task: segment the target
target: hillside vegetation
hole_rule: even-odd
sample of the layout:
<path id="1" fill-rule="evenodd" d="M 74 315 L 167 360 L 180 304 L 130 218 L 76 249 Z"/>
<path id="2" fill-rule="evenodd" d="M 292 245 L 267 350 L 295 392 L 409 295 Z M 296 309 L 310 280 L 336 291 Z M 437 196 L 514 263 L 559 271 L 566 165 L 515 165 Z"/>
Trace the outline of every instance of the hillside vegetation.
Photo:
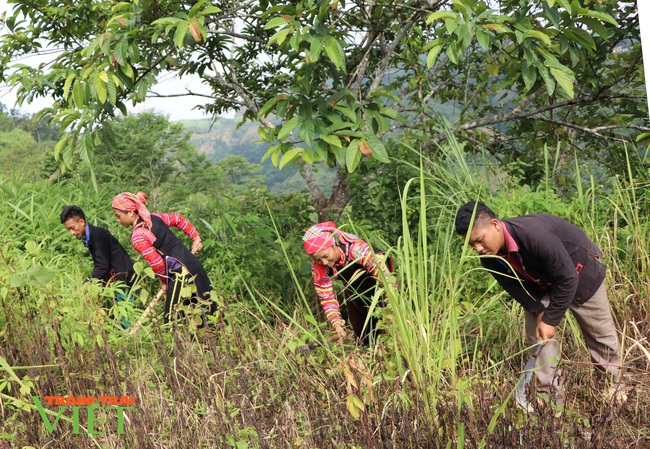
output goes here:
<path id="1" fill-rule="evenodd" d="M 87 251 L 57 222 L 62 205 L 75 202 L 88 211 L 91 222 L 110 228 L 127 247 L 128 234 L 113 221 L 109 202 L 116 189 L 105 183 L 96 191 L 88 178 L 64 177 L 58 183 L 2 178 L 4 228 L 0 258 L 1 423 L 0 438 L 9 447 L 187 448 L 192 447 L 281 448 L 529 447 L 644 448 L 650 443 L 647 421 L 650 365 L 648 215 L 647 184 L 629 177 L 576 183 L 575 196 L 560 199 L 549 185 L 522 186 L 495 168 L 465 166 L 461 147 L 452 143 L 442 149 L 440 162 L 427 161 L 428 168 L 402 184 L 397 216 L 380 228 L 343 218 L 340 223 L 389 251 L 396 262 L 398 289 L 385 289 L 390 306 L 377 312 L 384 330 L 375 349 L 357 348 L 349 341 L 298 355 L 296 348 L 330 333 L 310 286 L 309 262 L 299 241 L 314 212 L 301 195 L 270 196 L 251 187 L 232 194 L 237 185 L 225 184 L 208 194 L 196 193 L 182 201 L 174 198 L 172 177 L 157 194 L 154 210 L 182 212 L 199 227 L 206 248 L 199 254 L 216 288 L 213 296 L 221 311 L 211 327 L 197 330 L 188 322 L 149 321 L 133 336 L 121 328 L 122 317 L 135 323 L 156 291 L 156 282 L 137 256 L 141 293 L 133 307 L 112 302 L 115 289 L 82 282 L 91 268 Z M 554 213 L 577 223 L 602 247 L 608 268 L 608 288 L 623 346 L 629 392 L 625 402 L 610 400 L 592 367 L 574 321 L 568 316 L 561 327 L 568 398 L 566 410 L 558 415 L 540 403 L 531 414 L 515 406 L 512 394 L 525 361 L 521 309 L 496 287 L 452 228 L 457 205 L 478 194 L 504 216 L 536 212 Z M 81 406 L 77 428 L 72 407 L 48 406 L 49 416 L 40 415 L 35 399 L 56 395 L 134 397 L 134 407 L 123 411 L 121 424 L 114 409 L 99 410 L 88 434 L 88 408 Z M 499 189 L 489 192 L 485 181 L 501 178 Z M 122 180 L 124 189 L 140 188 Z M 397 233 L 375 230 L 397 228 Z"/>

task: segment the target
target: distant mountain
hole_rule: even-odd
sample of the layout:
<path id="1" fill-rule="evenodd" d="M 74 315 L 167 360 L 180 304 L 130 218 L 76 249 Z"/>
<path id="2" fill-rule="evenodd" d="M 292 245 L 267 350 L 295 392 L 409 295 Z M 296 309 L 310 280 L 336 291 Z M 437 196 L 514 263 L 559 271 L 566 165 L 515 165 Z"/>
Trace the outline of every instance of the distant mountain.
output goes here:
<path id="1" fill-rule="evenodd" d="M 209 119 L 179 121 L 184 127 L 192 132 L 190 142 L 197 148 L 200 153 L 211 157 L 218 161 L 232 155 L 244 156 L 251 163 L 260 164 L 261 159 L 269 147 L 267 143 L 258 142 L 257 124 L 248 122 L 240 125 L 240 117 L 222 118 L 213 123 Z M 268 158 L 262 165 L 262 170 L 260 174 L 264 176 L 266 185 L 271 193 L 281 193 L 306 189 L 306 185 L 295 166 L 286 166 L 281 170 L 277 169 Z M 319 170 L 317 177 L 325 193 L 330 190 L 331 182 L 334 178 L 333 170 Z"/>

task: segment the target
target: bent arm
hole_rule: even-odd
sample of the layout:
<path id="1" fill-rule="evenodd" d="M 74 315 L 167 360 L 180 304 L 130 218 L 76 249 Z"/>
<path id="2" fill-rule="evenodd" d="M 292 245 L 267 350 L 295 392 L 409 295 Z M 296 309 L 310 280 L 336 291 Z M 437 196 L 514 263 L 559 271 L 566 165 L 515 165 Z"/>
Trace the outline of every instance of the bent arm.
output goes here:
<path id="1" fill-rule="evenodd" d="M 345 323 L 340 314 L 340 305 L 335 294 L 331 278 L 327 273 L 323 266 L 313 261 L 312 266 L 312 271 L 314 286 L 322 308 L 328 321 L 335 327 L 336 327 Z"/>
<path id="2" fill-rule="evenodd" d="M 161 214 L 157 214 L 163 221 L 167 226 L 172 226 L 177 228 L 184 232 L 189 238 L 193 240 L 199 236 L 199 233 L 193 225 L 183 215 L 175 213 L 165 213 Z"/>
<path id="3" fill-rule="evenodd" d="M 153 245 L 156 239 L 152 232 L 144 228 L 138 228 L 133 231 L 131 240 L 133 246 L 145 259 L 162 282 L 165 282 L 165 263 L 162 257 L 156 250 Z"/>
<path id="4" fill-rule="evenodd" d="M 359 263 L 374 277 L 378 280 L 380 271 L 387 280 L 391 273 L 387 265 L 384 257 L 379 257 L 379 255 L 374 253 L 371 247 L 364 240 L 360 240 L 351 246 L 351 258 Z M 397 282 L 393 281 L 393 286 L 396 290 L 398 287 Z"/>

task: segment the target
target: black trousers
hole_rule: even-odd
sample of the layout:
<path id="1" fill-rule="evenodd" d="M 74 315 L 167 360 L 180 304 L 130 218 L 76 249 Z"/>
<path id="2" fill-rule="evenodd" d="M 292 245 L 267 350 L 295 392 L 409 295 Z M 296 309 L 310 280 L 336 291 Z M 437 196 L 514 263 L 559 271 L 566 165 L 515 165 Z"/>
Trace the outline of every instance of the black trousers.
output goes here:
<path id="1" fill-rule="evenodd" d="M 357 339 L 358 344 L 368 345 L 377 338 L 377 318 L 370 315 L 370 309 L 377 287 L 378 281 L 360 264 L 355 263 L 347 266 L 338 272 L 338 278 L 344 282 L 344 291 L 346 299 L 345 303 L 347 308 L 348 318 Z M 392 273 L 392 262 L 387 258 L 386 263 Z M 383 307 L 383 300 L 378 304 Z"/>
<path id="2" fill-rule="evenodd" d="M 206 311 L 210 314 L 214 314 L 217 309 L 216 303 L 209 298 L 209 294 L 212 289 L 206 273 L 199 273 L 192 281 L 192 276 L 186 268 L 182 266 L 167 271 L 167 286 L 164 316 L 164 323 L 168 323 L 172 319 L 176 317 L 177 309 L 179 305 L 184 305 L 197 304 L 199 299 L 209 301 L 209 305 Z M 182 295 L 182 289 L 192 285 L 192 282 L 196 287 L 196 291 L 189 295 Z"/>

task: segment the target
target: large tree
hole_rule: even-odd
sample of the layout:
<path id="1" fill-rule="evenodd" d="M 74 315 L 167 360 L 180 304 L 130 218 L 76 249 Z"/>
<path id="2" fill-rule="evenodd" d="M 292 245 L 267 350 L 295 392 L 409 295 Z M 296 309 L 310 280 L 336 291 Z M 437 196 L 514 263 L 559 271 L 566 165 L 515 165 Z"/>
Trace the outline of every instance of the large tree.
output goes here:
<path id="1" fill-rule="evenodd" d="M 7 33 L 2 37 L 0 80 L 19 86 L 21 102 L 48 95 L 58 101 L 43 113 L 53 118 L 65 132 L 56 151 L 66 163 L 76 154 L 84 155 L 107 136 L 100 124 L 119 110 L 125 113 L 125 102 L 142 102 L 156 85 L 156 76 L 165 71 L 197 75 L 213 89 L 212 101 L 204 109 L 215 116 L 229 110 L 244 110 L 244 119 L 260 121 L 260 137 L 271 144 L 267 155 L 279 166 L 297 163 L 312 193 L 321 219 L 340 213 L 350 198 L 346 175 L 369 156 L 385 162 L 389 157 L 384 142 L 393 130 L 413 147 L 431 153 L 446 134 L 440 130 L 442 120 L 473 148 L 485 148 L 506 163 L 531 167 L 539 160 L 540 145 L 561 143 L 558 152 L 561 162 L 578 149 L 596 159 L 617 161 L 616 142 L 646 130 L 644 108 L 638 21 L 634 4 L 605 0 L 557 0 L 482 2 L 466 0 L 385 0 L 348 2 L 320 0 L 268 1 L 181 2 L 150 0 L 127 2 L 83 0 L 66 4 L 47 0 L 9 0 L 15 7 L 4 22 Z M 325 195 L 312 176 L 312 163 L 340 166 L 330 197 Z M 32 68 L 12 61 L 23 55 L 50 50 L 59 51 L 51 63 Z"/>

